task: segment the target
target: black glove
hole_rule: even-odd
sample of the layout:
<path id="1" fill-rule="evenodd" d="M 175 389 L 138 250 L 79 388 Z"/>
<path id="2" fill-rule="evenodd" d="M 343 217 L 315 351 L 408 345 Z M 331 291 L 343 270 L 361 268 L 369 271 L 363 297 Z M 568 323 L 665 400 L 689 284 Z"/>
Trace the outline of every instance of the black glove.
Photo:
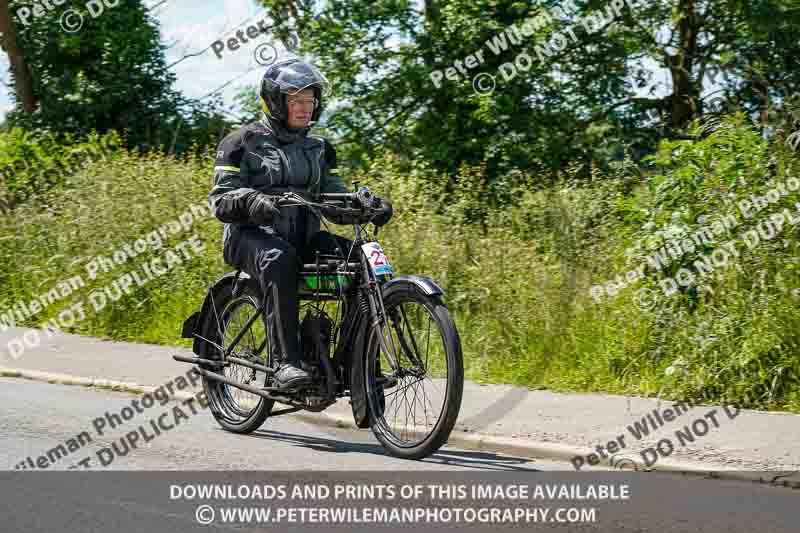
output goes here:
<path id="1" fill-rule="evenodd" d="M 371 221 L 375 226 L 379 227 L 384 225 L 389 222 L 393 215 L 393 208 L 391 203 L 387 199 L 377 198 L 380 202 L 380 213 L 374 216 Z"/>
<path id="2" fill-rule="evenodd" d="M 274 217 L 278 215 L 279 211 L 270 197 L 262 193 L 258 193 L 252 197 L 248 207 L 249 221 L 260 226 L 268 225 L 272 222 Z"/>

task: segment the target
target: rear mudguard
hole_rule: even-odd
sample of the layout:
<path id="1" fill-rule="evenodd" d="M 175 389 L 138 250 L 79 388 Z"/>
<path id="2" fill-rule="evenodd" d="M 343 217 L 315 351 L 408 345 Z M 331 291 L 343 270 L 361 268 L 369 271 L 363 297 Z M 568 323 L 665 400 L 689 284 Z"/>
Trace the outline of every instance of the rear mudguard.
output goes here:
<path id="1" fill-rule="evenodd" d="M 208 290 L 200 310 L 193 313 L 183 322 L 181 338 L 194 338 L 193 351 L 198 357 L 206 357 L 216 353 L 216 347 L 196 336 L 199 335 L 215 342 L 219 342 L 216 324 L 217 314 L 221 312 L 228 294 L 235 288 L 237 294 L 241 294 L 241 288 L 248 284 L 257 287 L 256 281 L 245 272 L 240 271 L 227 273 L 213 283 Z"/>

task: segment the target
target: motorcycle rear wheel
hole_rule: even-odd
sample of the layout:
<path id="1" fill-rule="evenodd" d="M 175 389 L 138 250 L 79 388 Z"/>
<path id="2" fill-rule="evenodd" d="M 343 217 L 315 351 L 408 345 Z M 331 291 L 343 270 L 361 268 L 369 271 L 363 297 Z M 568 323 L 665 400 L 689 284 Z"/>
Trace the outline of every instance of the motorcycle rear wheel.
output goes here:
<path id="1" fill-rule="evenodd" d="M 244 434 L 251 433 L 261 427 L 271 412 L 274 402 L 221 382 L 204 377 L 203 385 L 212 415 L 222 428 L 231 432 Z M 256 311 L 261 297 L 260 291 L 251 283 L 245 283 L 239 286 L 238 294 L 232 294 L 231 287 L 226 288 L 215 303 L 219 313 L 210 318 L 213 338 L 226 349 Z M 272 303 L 267 299 L 267 315 L 255 321 L 230 355 L 272 368 L 270 357 L 272 350 L 269 341 L 262 350 L 258 351 L 266 336 L 266 326 L 269 322 L 269 312 Z M 256 386 L 268 386 L 269 377 L 266 373 L 233 363 L 220 370 L 225 376 L 247 385 Z M 217 350 L 213 359 L 219 359 L 222 354 Z"/>

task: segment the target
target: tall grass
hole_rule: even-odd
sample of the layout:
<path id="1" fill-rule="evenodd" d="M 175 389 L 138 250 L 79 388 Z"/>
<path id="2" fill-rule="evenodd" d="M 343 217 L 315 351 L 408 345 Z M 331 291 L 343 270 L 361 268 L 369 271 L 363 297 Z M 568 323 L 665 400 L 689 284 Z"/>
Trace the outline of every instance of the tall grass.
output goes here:
<path id="1" fill-rule="evenodd" d="M 445 288 L 445 300 L 457 320 L 464 348 L 467 378 L 481 382 L 498 382 L 568 391 L 593 391 L 733 401 L 747 407 L 800 411 L 800 330 L 797 315 L 797 230 L 793 228 L 761 248 L 743 252 L 736 265 L 703 282 L 711 291 L 685 290 L 647 310 L 636 305 L 633 295 L 640 286 L 658 290 L 657 280 L 668 273 L 650 273 L 648 279 L 596 302 L 589 289 L 630 270 L 663 241 L 664 227 L 684 224 L 691 231 L 697 212 L 715 210 L 716 189 L 726 183 L 735 196 L 765 189 L 769 176 L 786 177 L 797 171 L 793 155 L 766 146 L 743 122 L 732 119 L 728 127 L 679 145 L 666 145 L 647 176 L 625 162 L 610 176 L 596 174 L 591 182 L 573 182 L 568 168 L 561 183 L 549 188 L 513 187 L 506 206 L 488 209 L 480 204 L 487 187 L 478 168 L 463 168 L 456 189 L 445 194 L 442 179 L 420 165 L 408 172 L 390 153 L 379 159 L 359 178 L 393 202 L 397 215 L 378 235 L 396 272 L 430 276 Z M 86 274 L 85 264 L 92 256 L 106 254 L 172 220 L 193 204 L 204 202 L 211 183 L 212 159 L 200 155 L 179 160 L 155 155 L 140 156 L 117 150 L 100 165 L 87 165 L 71 176 L 65 185 L 14 209 L 11 216 L 0 217 L 0 303 L 29 298 L 69 275 Z M 229 269 L 221 259 L 221 224 L 208 216 L 189 231 L 170 238 L 173 245 L 196 231 L 206 246 L 204 253 L 74 326 L 73 332 L 122 340 L 189 346 L 178 336 L 182 320 L 199 306 L 206 286 Z M 150 251 L 94 281 L 72 297 L 79 299 L 157 253 Z M 60 303 L 44 310 L 34 322 L 39 325 L 65 307 Z M 349 227 L 333 227 L 336 232 L 351 238 Z M 469 222 L 477 211 L 485 214 L 478 223 Z M 785 198 L 787 207 L 800 199 Z M 710 161 L 698 162 L 713 150 Z"/>

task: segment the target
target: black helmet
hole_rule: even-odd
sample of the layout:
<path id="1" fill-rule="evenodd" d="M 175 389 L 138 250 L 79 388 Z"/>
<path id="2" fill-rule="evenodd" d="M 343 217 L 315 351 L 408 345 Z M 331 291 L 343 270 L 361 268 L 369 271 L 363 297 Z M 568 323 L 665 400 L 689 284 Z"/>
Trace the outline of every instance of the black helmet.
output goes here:
<path id="1" fill-rule="evenodd" d="M 330 91 L 330 84 L 324 75 L 314 66 L 297 58 L 291 58 L 274 63 L 268 67 L 262 79 L 260 90 L 263 110 L 270 116 L 285 124 L 288 117 L 286 101 L 286 94 L 294 94 L 306 88 L 312 88 L 314 92 L 317 103 L 310 122 L 316 122 L 319 118 L 323 109 L 323 97 L 328 95 Z"/>

